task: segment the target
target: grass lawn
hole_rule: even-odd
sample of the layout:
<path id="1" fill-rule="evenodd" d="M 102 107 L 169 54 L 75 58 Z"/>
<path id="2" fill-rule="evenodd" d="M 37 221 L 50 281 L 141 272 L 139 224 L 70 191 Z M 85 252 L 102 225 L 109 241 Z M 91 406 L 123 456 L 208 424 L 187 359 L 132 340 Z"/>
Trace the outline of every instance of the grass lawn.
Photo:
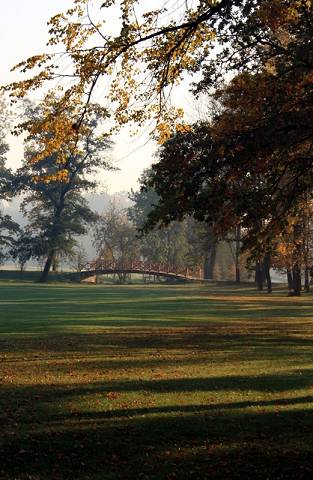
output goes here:
<path id="1" fill-rule="evenodd" d="M 40 285 L 2 282 L 0 288 L 0 480 L 24 480 L 201 479 L 297 479 L 313 478 L 313 337 L 312 295 L 289 299 L 284 290 L 271 295 L 255 293 L 252 288 L 214 285 L 146 286 Z"/>

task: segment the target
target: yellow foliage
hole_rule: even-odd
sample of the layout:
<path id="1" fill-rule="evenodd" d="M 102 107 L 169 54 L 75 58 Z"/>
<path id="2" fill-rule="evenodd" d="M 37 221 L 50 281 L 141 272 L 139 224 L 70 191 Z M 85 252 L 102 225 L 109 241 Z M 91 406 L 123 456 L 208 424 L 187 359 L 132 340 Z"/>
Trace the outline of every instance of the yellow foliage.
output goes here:
<path id="1" fill-rule="evenodd" d="M 183 121 L 183 110 L 169 108 L 167 103 L 173 86 L 181 82 L 186 72 L 192 74 L 198 71 L 199 64 L 213 52 L 218 35 L 218 22 L 215 23 L 217 30 L 213 28 L 214 23 L 197 20 L 211 8 L 218 6 L 220 0 L 202 0 L 190 9 L 187 2 L 177 4 L 177 13 L 169 20 L 170 15 L 165 4 L 154 10 L 148 10 L 136 15 L 137 0 L 101 0 L 102 19 L 95 24 L 90 17 L 88 0 L 73 0 L 73 5 L 66 12 L 55 15 L 49 21 L 49 43 L 57 53 L 33 56 L 16 66 L 22 73 L 34 71 L 32 78 L 13 83 L 8 87 L 13 101 L 27 96 L 31 91 L 39 89 L 53 81 L 66 78 L 64 90 L 57 99 L 48 94 L 41 105 L 46 107 L 46 116 L 43 120 L 21 124 L 16 132 L 25 131 L 29 138 L 38 138 L 38 150 L 30 162 L 37 162 L 49 155 L 56 155 L 56 165 L 65 166 L 68 154 L 76 152 L 83 126 L 83 119 L 101 78 L 105 81 L 104 101 L 113 108 L 111 133 L 116 132 L 127 123 L 141 126 L 152 120 L 156 126 L 155 135 L 160 143 L 164 143 L 175 131 L 180 132 L 188 131 L 189 127 Z M 264 0 L 255 11 L 256 21 L 275 34 L 282 47 L 291 40 L 285 34 L 287 22 L 298 23 L 300 8 L 312 8 L 312 0 Z M 236 111 L 235 122 L 241 132 L 260 114 L 261 103 L 245 96 L 246 77 L 242 73 L 229 88 L 241 90 L 241 105 L 232 94 L 223 104 Z M 116 33 L 112 35 L 107 27 L 113 7 L 119 8 L 120 15 Z M 259 99 L 267 94 L 266 81 L 259 74 L 255 85 Z M 65 58 L 69 61 L 69 72 L 59 73 L 59 62 Z M 212 136 L 227 132 L 228 124 L 219 124 Z M 265 68 L 269 74 L 276 75 L 275 62 L 268 62 Z M 313 79 L 309 74 L 305 80 L 306 84 Z M 145 8 L 149 8 L 148 2 L 143 2 Z"/>

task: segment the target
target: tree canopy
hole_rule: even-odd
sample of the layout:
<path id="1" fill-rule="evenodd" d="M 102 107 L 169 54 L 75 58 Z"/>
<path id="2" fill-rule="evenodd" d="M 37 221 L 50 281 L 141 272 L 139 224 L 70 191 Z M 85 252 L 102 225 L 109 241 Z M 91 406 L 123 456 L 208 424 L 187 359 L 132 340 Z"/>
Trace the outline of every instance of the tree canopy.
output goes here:
<path id="1" fill-rule="evenodd" d="M 313 15 L 311 2 L 296 2 L 279 0 L 274 2 L 247 2 L 252 8 L 246 16 L 245 9 L 239 14 L 237 27 L 233 26 L 236 35 L 229 34 L 229 48 L 224 45 L 215 62 L 204 62 L 202 80 L 195 87 L 197 93 L 204 92 L 212 97 L 217 106 L 208 121 L 191 127 L 189 132 L 176 132 L 162 146 L 159 153 L 159 162 L 153 166 L 154 175 L 146 185 L 155 189 L 161 200 L 150 216 L 150 227 L 159 222 L 164 223 L 191 214 L 202 220 L 213 222 L 220 228 L 225 230 L 233 227 L 239 222 L 250 231 L 250 239 L 270 234 L 277 234 L 286 224 L 287 218 L 312 188 L 312 122 L 313 118 L 312 73 L 313 62 L 312 39 L 313 35 L 312 24 Z M 218 66 L 225 67 L 223 72 L 232 70 L 233 76 L 220 83 Z"/>
<path id="2" fill-rule="evenodd" d="M 61 179 L 67 180 L 69 174 L 63 146 L 76 154 L 80 135 L 84 130 L 94 97 L 101 94 L 104 107 L 111 109 L 108 131 L 113 132 L 126 124 L 142 125 L 151 121 L 155 128 L 151 128 L 161 144 L 159 164 L 153 167 L 154 174 L 146 186 L 154 189 L 159 197 L 159 204 L 150 215 L 150 226 L 182 218 L 189 214 L 225 230 L 243 225 L 253 241 L 276 234 L 286 226 L 288 217 L 312 188 L 312 126 L 313 9 L 312 0 L 204 0 L 179 2 L 166 0 L 150 11 L 142 0 L 103 0 L 93 3 L 88 0 L 76 0 L 67 12 L 55 15 L 49 22 L 49 51 L 32 57 L 17 66 L 28 78 L 7 87 L 14 102 L 37 89 L 57 88 L 58 94 L 48 92 L 43 101 L 43 107 L 54 101 L 53 113 L 49 107 L 43 117 L 19 126 L 31 136 L 41 135 L 40 149 L 31 161 L 37 162 L 52 154 L 56 164 L 61 166 Z M 216 104 L 206 124 L 192 126 L 184 124 L 183 109 L 171 107 L 169 100 L 172 89 L 186 78 L 193 78 L 195 94 L 206 93 Z M 64 58 L 69 68 L 64 69 Z"/>
<path id="3" fill-rule="evenodd" d="M 74 0 L 73 7 L 64 13 L 56 14 L 49 22 L 49 53 L 38 54 L 20 63 L 16 68 L 25 73 L 33 72 L 33 76 L 9 86 L 10 94 L 16 98 L 24 97 L 30 92 L 56 80 L 62 93 L 60 100 L 60 111 L 73 105 L 78 105 L 76 128 L 55 132 L 55 139 L 60 134 L 71 139 L 83 122 L 88 106 L 102 81 L 101 91 L 105 100 L 112 106 L 113 129 L 128 122 L 139 124 L 152 119 L 156 121 L 158 134 L 161 141 L 167 138 L 175 123 L 177 129 L 184 128 L 180 118 L 183 113 L 181 109 L 171 109 L 167 102 L 171 89 L 180 82 L 186 74 L 203 73 L 206 83 L 215 86 L 228 75 L 244 71 L 259 71 L 266 67 L 275 69 L 278 61 L 285 71 L 311 68 L 310 51 L 312 0 L 206 0 L 178 2 L 169 0 L 162 2 L 153 10 L 147 9 L 144 3 L 137 0 L 124 0 L 117 2 L 113 0 L 99 1 L 92 6 L 90 0 Z M 62 62 L 65 57 L 69 67 L 64 71 Z M 113 28 L 111 19 L 115 20 Z"/>
<path id="4" fill-rule="evenodd" d="M 97 184 L 95 174 L 100 168 L 112 171 L 113 167 L 107 154 L 112 142 L 101 131 L 103 109 L 95 105 L 91 105 L 85 120 L 84 127 L 80 129 L 72 143 L 62 144 L 60 154 L 57 156 L 52 147 L 55 132 L 49 130 L 49 124 L 45 124 L 46 113 L 53 116 L 55 112 L 57 98 L 50 96 L 50 103 L 35 105 L 31 103 L 27 104 L 24 125 L 30 125 L 33 119 L 45 127 L 26 139 L 25 158 L 24 165 L 15 172 L 12 188 L 15 192 L 24 194 L 22 209 L 29 222 L 26 230 L 30 238 L 34 236 L 32 244 L 35 248 L 29 250 L 30 256 L 45 257 L 46 261 L 41 280 L 46 281 L 51 265 L 59 255 L 71 253 L 76 244 L 75 237 L 85 234 L 88 227 L 96 218 L 81 193 L 94 188 Z M 73 122 L 73 111 L 62 111 L 62 117 L 66 124 Z"/>

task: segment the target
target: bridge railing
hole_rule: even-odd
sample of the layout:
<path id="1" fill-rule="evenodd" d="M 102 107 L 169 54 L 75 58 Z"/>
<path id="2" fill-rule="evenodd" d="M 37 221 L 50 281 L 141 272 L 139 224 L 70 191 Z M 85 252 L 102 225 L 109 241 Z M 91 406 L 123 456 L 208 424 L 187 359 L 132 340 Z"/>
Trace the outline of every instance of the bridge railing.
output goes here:
<path id="1" fill-rule="evenodd" d="M 137 260 L 130 262 L 118 262 L 111 260 L 96 259 L 88 262 L 83 270 L 89 272 L 112 270 L 113 271 L 127 271 L 148 272 L 162 274 L 172 274 L 188 278 L 203 278 L 202 269 L 201 267 L 190 268 L 190 267 L 179 268 L 176 266 L 165 263 L 156 263 L 144 260 Z"/>

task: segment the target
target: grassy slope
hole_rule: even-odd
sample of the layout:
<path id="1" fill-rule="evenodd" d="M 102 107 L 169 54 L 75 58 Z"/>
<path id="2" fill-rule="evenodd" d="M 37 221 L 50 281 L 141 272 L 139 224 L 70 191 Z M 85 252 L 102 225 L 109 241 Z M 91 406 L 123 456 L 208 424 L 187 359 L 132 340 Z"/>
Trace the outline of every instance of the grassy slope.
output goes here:
<path id="1" fill-rule="evenodd" d="M 94 480 L 125 479 L 262 479 L 313 478 L 312 398 L 313 394 L 313 346 L 311 297 L 287 298 L 284 291 L 270 296 L 255 293 L 252 289 L 208 286 L 96 286 L 0 284 L 0 479 L 33 480 L 90 479 Z"/>

